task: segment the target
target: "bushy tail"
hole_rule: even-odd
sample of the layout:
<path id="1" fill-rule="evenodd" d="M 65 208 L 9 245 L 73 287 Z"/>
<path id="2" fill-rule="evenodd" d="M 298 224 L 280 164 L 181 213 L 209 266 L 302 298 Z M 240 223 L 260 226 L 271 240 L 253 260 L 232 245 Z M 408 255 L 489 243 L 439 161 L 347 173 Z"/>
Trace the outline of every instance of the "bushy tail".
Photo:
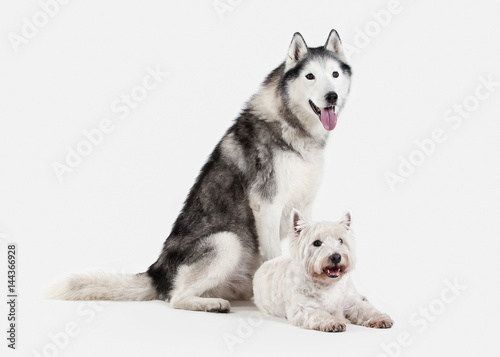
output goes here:
<path id="1" fill-rule="evenodd" d="M 87 274 L 75 274 L 51 286 L 43 293 L 43 297 L 48 299 L 71 300 L 104 300 L 127 301 L 133 301 L 154 300 L 158 298 L 157 292 L 153 286 L 151 278 L 145 273 L 135 274 L 113 274 L 99 272 Z"/>

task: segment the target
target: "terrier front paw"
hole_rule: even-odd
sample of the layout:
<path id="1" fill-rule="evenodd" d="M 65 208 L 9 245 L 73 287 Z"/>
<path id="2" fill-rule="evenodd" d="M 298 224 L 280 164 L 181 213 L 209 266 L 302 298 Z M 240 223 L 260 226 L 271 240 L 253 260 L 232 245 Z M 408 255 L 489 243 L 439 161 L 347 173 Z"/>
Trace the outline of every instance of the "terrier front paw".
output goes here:
<path id="1" fill-rule="evenodd" d="M 346 324 L 337 320 L 327 320 L 319 325 L 317 329 L 320 331 L 327 332 L 344 332 L 346 329 Z"/>
<path id="2" fill-rule="evenodd" d="M 392 328 L 394 321 L 387 315 L 384 314 L 379 316 L 373 317 L 364 323 L 363 326 L 373 328 Z"/>

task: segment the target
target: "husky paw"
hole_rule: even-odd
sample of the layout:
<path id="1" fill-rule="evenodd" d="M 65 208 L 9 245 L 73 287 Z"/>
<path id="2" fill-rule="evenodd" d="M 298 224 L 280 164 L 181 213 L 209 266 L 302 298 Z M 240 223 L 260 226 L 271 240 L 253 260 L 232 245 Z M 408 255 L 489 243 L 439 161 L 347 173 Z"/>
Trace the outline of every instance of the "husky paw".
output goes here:
<path id="1" fill-rule="evenodd" d="M 373 317 L 364 323 L 363 322 L 363 326 L 373 328 L 391 328 L 393 325 L 393 321 L 388 315 L 384 314 L 382 314 L 382 315 L 374 317 Z"/>
<path id="2" fill-rule="evenodd" d="M 222 299 L 216 298 L 212 298 L 210 299 L 206 299 L 210 301 L 208 301 L 205 306 L 205 311 L 208 312 L 213 312 L 228 313 L 230 310 L 230 305 L 229 301 Z"/>

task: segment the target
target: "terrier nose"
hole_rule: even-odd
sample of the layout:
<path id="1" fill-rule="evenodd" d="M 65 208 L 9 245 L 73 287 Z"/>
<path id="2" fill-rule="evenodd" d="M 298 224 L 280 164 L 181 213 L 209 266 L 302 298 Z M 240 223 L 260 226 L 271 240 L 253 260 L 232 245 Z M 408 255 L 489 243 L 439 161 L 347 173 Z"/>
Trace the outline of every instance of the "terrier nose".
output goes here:
<path id="1" fill-rule="evenodd" d="M 333 264 L 338 264 L 341 260 L 341 255 L 339 253 L 335 253 L 330 257 L 330 261 L 331 260 Z"/>
<path id="2" fill-rule="evenodd" d="M 336 92 L 330 91 L 325 95 L 325 99 L 327 102 L 327 103 L 332 105 L 335 104 L 338 98 L 338 96 Z"/>

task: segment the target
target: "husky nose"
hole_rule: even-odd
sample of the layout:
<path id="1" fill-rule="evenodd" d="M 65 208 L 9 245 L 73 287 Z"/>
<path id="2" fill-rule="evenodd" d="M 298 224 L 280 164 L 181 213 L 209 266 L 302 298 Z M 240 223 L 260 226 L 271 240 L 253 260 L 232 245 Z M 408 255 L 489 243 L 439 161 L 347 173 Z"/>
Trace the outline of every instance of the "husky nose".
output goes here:
<path id="1" fill-rule="evenodd" d="M 330 259 L 333 264 L 337 264 L 340 263 L 341 259 L 341 255 L 338 253 L 333 253 L 335 254 L 331 255 Z"/>
<path id="2" fill-rule="evenodd" d="M 338 98 L 338 96 L 336 92 L 330 91 L 325 95 L 325 99 L 327 102 L 327 103 L 332 105 L 335 104 Z"/>

